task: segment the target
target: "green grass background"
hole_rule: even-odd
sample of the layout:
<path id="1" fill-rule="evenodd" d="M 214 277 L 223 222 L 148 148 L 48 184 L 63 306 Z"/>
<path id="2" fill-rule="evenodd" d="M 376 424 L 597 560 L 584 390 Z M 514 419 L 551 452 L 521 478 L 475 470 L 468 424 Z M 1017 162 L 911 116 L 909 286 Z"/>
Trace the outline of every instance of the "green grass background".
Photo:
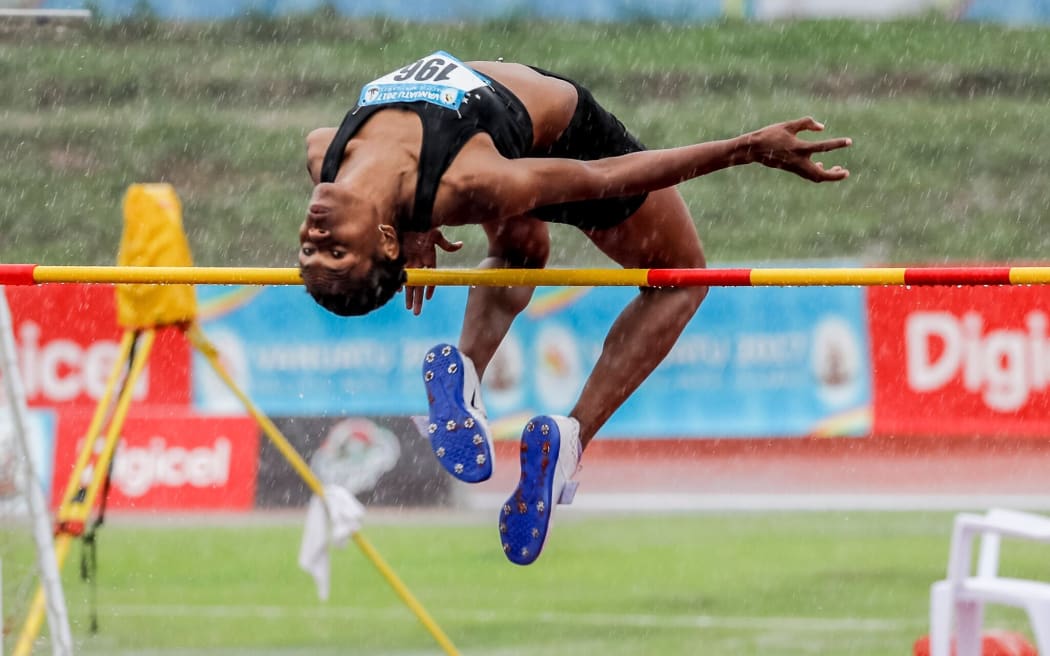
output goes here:
<path id="1" fill-rule="evenodd" d="M 386 21 L 346 22 L 324 14 L 293 19 L 176 25 L 148 20 L 64 28 L 0 28 L 0 195 L 0 261 L 111 264 L 120 232 L 120 201 L 126 186 L 137 181 L 171 181 L 184 201 L 187 228 L 198 263 L 208 265 L 291 265 L 309 186 L 304 170 L 304 135 L 314 127 L 337 124 L 364 82 L 425 52 L 444 48 L 465 59 L 506 57 L 571 75 L 585 84 L 652 148 L 727 137 L 774 122 L 810 114 L 827 123 L 829 135 L 853 137 L 854 148 L 825 157 L 827 165 L 844 164 L 854 173 L 846 184 L 814 186 L 781 172 L 754 167 L 725 171 L 682 186 L 713 263 L 850 256 L 874 262 L 935 264 L 952 261 L 1044 262 L 1050 241 L 1050 71 L 1045 67 L 1050 31 L 932 20 L 874 23 L 840 21 L 757 24 L 731 21 L 692 26 L 547 24 L 512 21 L 474 25 L 413 25 Z M 607 262 L 572 230 L 555 227 L 554 265 L 597 266 Z M 449 231 L 469 247 L 445 263 L 470 267 L 484 252 L 480 230 L 468 227 Z"/>
<path id="2" fill-rule="evenodd" d="M 364 533 L 464 654 L 723 654 L 746 655 L 840 654 L 871 656 L 910 654 L 914 641 L 927 632 L 928 585 L 944 576 L 952 515 L 944 513 L 805 512 L 623 516 L 576 515 L 564 510 L 542 558 L 527 568 L 510 565 L 500 553 L 494 527 L 482 517 L 436 516 L 424 521 L 366 523 Z M 78 654 L 438 654 L 441 650 L 354 545 L 333 555 L 333 593 L 327 604 L 317 601 L 312 582 L 295 564 L 301 528 L 298 524 L 203 526 L 137 524 L 119 520 L 100 531 L 98 601 L 100 634 L 88 636 L 89 587 L 77 580 L 76 547 L 64 576 Z M 1003 552 L 1003 575 L 1045 577 L 1045 549 L 1007 540 Z M 1028 633 L 1025 618 L 1018 612 L 992 607 L 986 626 Z M 5 603 L 12 604 L 14 579 L 5 582 Z M 46 639 L 41 639 L 38 653 L 50 653 Z"/>

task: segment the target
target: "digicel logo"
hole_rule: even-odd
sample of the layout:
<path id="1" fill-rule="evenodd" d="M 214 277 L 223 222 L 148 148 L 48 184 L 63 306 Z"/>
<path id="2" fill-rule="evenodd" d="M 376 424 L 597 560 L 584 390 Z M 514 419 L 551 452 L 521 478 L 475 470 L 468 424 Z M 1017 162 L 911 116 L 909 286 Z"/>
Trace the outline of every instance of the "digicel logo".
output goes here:
<path id="1" fill-rule="evenodd" d="M 119 343 L 108 340 L 99 340 L 87 345 L 82 345 L 68 339 L 59 338 L 41 343 L 41 328 L 36 322 L 26 320 L 20 325 L 17 332 L 19 357 L 27 396 L 31 399 L 41 396 L 50 401 L 60 402 L 73 400 L 84 394 L 96 401 L 104 394 L 106 381 L 114 366 L 119 350 Z M 139 401 L 148 395 L 148 366 L 135 387 L 133 397 Z"/>
<path id="2" fill-rule="evenodd" d="M 914 312 L 906 320 L 906 350 L 908 383 L 914 391 L 927 392 L 943 388 L 961 374 L 963 387 L 968 391 L 979 394 L 989 408 L 1004 412 L 1013 412 L 1025 405 L 1032 393 L 1046 390 L 1050 381 L 1050 342 L 1047 338 L 1047 317 L 1043 312 L 1033 311 L 1024 316 L 1024 329 L 995 329 L 984 332 L 984 317 L 975 312 L 968 312 L 959 317 L 947 312 Z"/>
<path id="3" fill-rule="evenodd" d="M 231 442 L 225 437 L 217 437 L 211 446 L 201 446 L 189 449 L 178 446 L 169 446 L 164 437 L 157 436 L 150 439 L 147 447 L 122 445 L 115 455 L 113 466 L 113 481 L 121 493 L 130 498 L 142 497 L 156 487 L 180 488 L 186 486 L 199 488 L 224 487 L 230 478 Z"/>

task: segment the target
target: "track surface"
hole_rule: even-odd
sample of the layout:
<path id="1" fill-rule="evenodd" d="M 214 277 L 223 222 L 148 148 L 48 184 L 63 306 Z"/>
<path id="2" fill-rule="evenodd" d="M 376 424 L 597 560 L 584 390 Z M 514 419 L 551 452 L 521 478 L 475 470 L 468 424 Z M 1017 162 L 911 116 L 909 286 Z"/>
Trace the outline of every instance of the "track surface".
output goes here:
<path id="1" fill-rule="evenodd" d="M 958 440 L 861 438 L 828 440 L 594 441 L 584 456 L 577 502 L 580 509 L 606 510 L 831 509 L 947 509 L 1001 505 L 1030 508 L 1050 508 L 1050 440 Z M 462 493 L 468 507 L 485 507 L 514 487 L 518 475 L 514 442 L 498 442 L 496 448 L 496 468 L 492 479 L 479 485 L 464 486 Z"/>

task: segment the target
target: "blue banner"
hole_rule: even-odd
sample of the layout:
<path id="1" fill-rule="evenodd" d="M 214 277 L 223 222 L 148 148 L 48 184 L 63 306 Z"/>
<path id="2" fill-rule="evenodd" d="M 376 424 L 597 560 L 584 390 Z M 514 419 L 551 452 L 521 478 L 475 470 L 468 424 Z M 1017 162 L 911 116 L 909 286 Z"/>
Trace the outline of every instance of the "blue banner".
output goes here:
<path id="1" fill-rule="evenodd" d="M 665 360 L 609 422 L 600 434 L 619 437 L 769 437 L 815 435 L 863 435 L 870 429 L 871 375 L 864 293 L 860 288 L 715 288 Z M 425 415 L 426 405 L 420 367 L 425 350 L 438 342 L 457 342 L 467 292 L 464 288 L 441 287 L 418 318 L 403 309 L 401 296 L 365 318 L 338 318 L 319 309 L 301 288 L 199 288 L 203 328 L 222 353 L 224 362 L 247 392 L 267 413 L 281 415 Z M 527 311 L 520 316 L 485 374 L 484 398 L 496 435 L 512 438 L 533 413 L 568 413 L 601 352 L 607 328 L 637 292 L 626 288 L 539 288 Z M 194 357 L 194 404 L 204 413 L 237 410 L 237 402 L 198 355 Z"/>
<path id="2" fill-rule="evenodd" d="M 962 4 L 961 16 L 968 19 L 979 20 L 997 21 L 1015 24 L 1042 23 L 1050 21 L 1050 0 L 974 0 Z"/>
<path id="3" fill-rule="evenodd" d="M 280 415 L 395 415 L 420 414 L 426 407 L 420 371 L 423 354 L 437 340 L 456 341 L 466 291 L 444 288 L 425 309 L 425 317 L 415 317 L 403 308 L 403 296 L 399 295 L 382 308 L 365 317 L 341 318 L 324 311 L 299 287 L 232 288 L 228 287 L 199 287 L 198 291 L 199 309 L 203 330 L 218 348 L 225 365 L 244 390 L 266 413 Z M 238 402 L 214 375 L 204 357 L 194 354 L 193 387 L 195 405 L 204 412 L 222 412 L 239 409 Z"/>
<path id="4" fill-rule="evenodd" d="M 560 0 L 492 0 L 478 3 L 473 0 L 374 0 L 370 2 L 359 2 L 355 0 L 237 0 L 226 2 L 207 0 L 46 0 L 36 5 L 51 9 L 81 9 L 87 7 L 106 17 L 126 17 L 145 10 L 162 19 L 181 20 L 203 20 L 226 19 L 249 16 L 279 16 L 299 14 L 329 8 L 346 17 L 357 18 L 381 17 L 402 20 L 431 21 L 475 21 L 517 18 L 580 21 L 670 20 L 676 21 L 707 20 L 722 17 L 725 0 L 580 0 L 576 2 L 564 2 Z"/>
<path id="5" fill-rule="evenodd" d="M 224 2 L 209 0 L 16 0 L 14 6 L 50 9 L 90 9 L 107 18 L 122 18 L 145 12 L 167 20 L 219 20 L 258 16 L 276 17 L 307 13 L 329 8 L 348 18 L 384 18 L 410 21 L 437 22 L 518 19 L 606 22 L 652 21 L 701 22 L 727 17 L 772 20 L 788 18 L 835 18 L 892 19 L 938 11 L 953 17 L 1019 24 L 1050 22 L 1050 0 L 870 0 L 852 3 L 835 3 L 824 0 L 580 0 L 573 2 L 558 0 L 493 0 L 481 3 L 470 0 L 374 0 L 368 3 L 349 0 L 236 0 Z"/>

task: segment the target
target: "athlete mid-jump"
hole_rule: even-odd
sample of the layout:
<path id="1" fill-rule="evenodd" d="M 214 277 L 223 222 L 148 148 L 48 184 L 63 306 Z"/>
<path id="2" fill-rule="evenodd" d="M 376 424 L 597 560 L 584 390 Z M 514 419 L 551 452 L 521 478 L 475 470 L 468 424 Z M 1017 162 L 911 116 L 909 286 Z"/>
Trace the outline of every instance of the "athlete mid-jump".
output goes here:
<path id="1" fill-rule="evenodd" d="M 340 315 L 362 315 L 384 304 L 404 285 L 404 269 L 436 266 L 436 249 L 459 250 L 442 235 L 440 227 L 479 223 L 490 244 L 480 267 L 543 268 L 550 250 L 548 222 L 574 225 L 615 262 L 625 268 L 704 268 L 704 251 L 688 209 L 675 188 L 678 183 L 732 166 L 754 163 L 785 170 L 814 182 L 846 180 L 849 171 L 812 161 L 812 155 L 850 146 L 849 138 L 804 142 L 797 134 L 824 128 L 810 117 L 792 120 L 728 139 L 649 151 L 584 88 L 568 78 L 517 63 L 465 62 L 438 51 L 366 84 L 340 127 L 315 129 L 307 138 L 308 171 L 315 185 L 300 233 L 300 270 L 307 287 L 319 304 Z M 520 482 L 498 513 L 502 547 L 511 561 L 528 565 L 539 555 L 547 536 L 555 503 L 570 497 L 581 454 L 598 430 L 666 356 L 706 295 L 706 288 L 643 288 L 612 325 L 602 351 L 569 416 L 542 415 L 529 420 L 522 433 Z M 494 459 L 478 382 L 513 321 L 531 299 L 532 288 L 471 288 L 458 345 L 439 345 L 426 353 L 422 373 L 429 403 L 429 434 L 436 457 L 455 478 L 472 483 L 489 478 Z M 405 306 L 417 315 L 434 288 L 408 287 Z"/>

